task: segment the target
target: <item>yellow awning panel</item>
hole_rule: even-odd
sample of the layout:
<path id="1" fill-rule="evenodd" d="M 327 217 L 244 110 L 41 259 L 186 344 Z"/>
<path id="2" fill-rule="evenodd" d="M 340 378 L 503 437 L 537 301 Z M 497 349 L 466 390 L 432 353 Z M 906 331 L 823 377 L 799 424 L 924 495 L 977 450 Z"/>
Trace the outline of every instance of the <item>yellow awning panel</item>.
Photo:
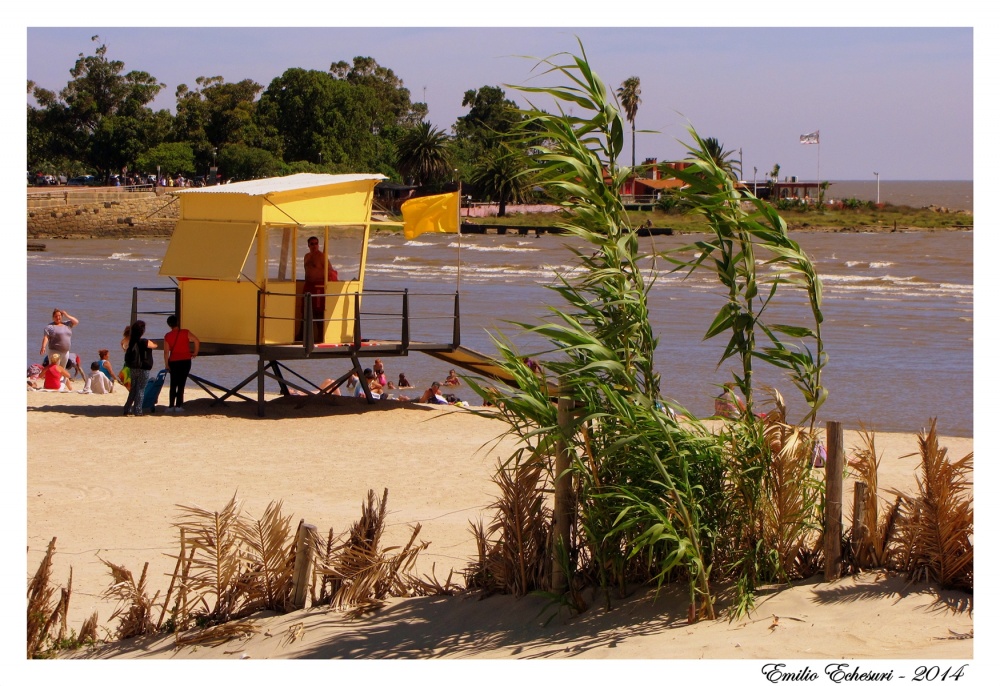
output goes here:
<path id="1" fill-rule="evenodd" d="M 226 222 L 191 220 L 179 220 L 176 225 L 159 272 L 161 276 L 185 277 L 233 281 L 237 280 L 255 240 L 258 224 L 254 222 Z"/>

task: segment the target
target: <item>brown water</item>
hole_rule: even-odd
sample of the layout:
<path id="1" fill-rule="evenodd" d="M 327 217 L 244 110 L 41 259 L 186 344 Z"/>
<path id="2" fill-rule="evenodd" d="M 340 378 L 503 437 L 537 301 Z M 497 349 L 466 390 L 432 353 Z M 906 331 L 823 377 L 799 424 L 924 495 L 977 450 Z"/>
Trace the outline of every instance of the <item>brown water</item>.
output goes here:
<path id="1" fill-rule="evenodd" d="M 865 201 L 880 201 L 884 203 L 909 206 L 919 208 L 932 205 L 949 209 L 973 211 L 973 181 L 897 181 L 880 178 L 877 184 L 874 175 L 870 180 L 840 181 L 832 181 L 826 197 L 830 199 L 842 199 L 855 198 Z"/>
<path id="2" fill-rule="evenodd" d="M 831 394 L 820 414 L 821 421 L 836 420 L 853 429 L 863 423 L 877 430 L 917 432 L 935 415 L 943 435 L 973 435 L 973 232 L 901 232 L 892 234 L 797 233 L 793 235 L 813 258 L 824 283 L 823 334 L 830 361 L 823 378 Z M 554 274 L 571 272 L 571 258 L 564 237 L 463 236 L 459 253 L 457 236 L 427 235 L 408 243 L 400 236 L 380 236 L 371 240 L 366 288 L 410 289 L 411 293 L 454 293 L 461 261 L 462 343 L 486 353 L 495 351 L 488 332 L 517 332 L 506 320 L 537 322 L 549 306 L 562 307 L 562 301 L 544 286 L 554 284 Z M 72 346 L 87 365 L 100 346 L 115 350 L 130 310 L 132 286 L 161 287 L 173 284 L 157 275 L 166 240 L 47 240 L 48 252 L 27 253 L 28 319 L 27 362 L 36 362 L 41 333 L 55 304 L 81 319 Z M 730 379 L 730 364 L 716 368 L 724 341 L 701 340 L 722 301 L 722 290 L 708 272 L 683 279 L 661 264 L 650 297 L 653 325 L 660 338 L 656 359 L 665 394 L 700 416 L 709 416 L 718 385 Z M 385 360 L 390 379 L 402 370 L 418 388 L 447 375 L 448 365 L 416 352 L 408 357 Z M 238 383 L 256 368 L 253 357 L 199 358 L 196 373 L 224 383 Z M 775 371 L 758 365 L 757 380 L 779 388 L 797 420 L 805 411 L 795 389 Z M 415 323 L 414 339 L 451 340 L 448 319 L 428 319 Z M 309 361 L 290 365 L 316 381 L 346 371 L 323 362 Z M 802 303 L 786 297 L 773 306 L 781 322 L 797 317 Z M 681 237 L 657 237 L 654 248 L 662 250 L 683 244 Z M 542 353 L 539 341 L 516 339 L 526 353 Z M 166 330 L 165 323 L 150 321 L 148 330 L 157 337 Z M 477 402 L 466 387 L 458 396 Z M 447 297 L 442 302 L 442 314 L 451 314 Z"/>

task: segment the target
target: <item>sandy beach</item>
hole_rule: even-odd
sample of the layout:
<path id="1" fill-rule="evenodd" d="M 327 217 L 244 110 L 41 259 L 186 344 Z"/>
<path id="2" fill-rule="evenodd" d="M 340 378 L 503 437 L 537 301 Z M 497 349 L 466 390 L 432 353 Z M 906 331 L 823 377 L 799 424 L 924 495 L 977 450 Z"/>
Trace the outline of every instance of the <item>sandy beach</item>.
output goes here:
<path id="1" fill-rule="evenodd" d="M 443 582 L 454 569 L 454 582 L 476 551 L 468 523 L 491 516 L 487 509 L 497 493 L 490 478 L 498 458 L 510 454 L 510 439 L 495 440 L 505 425 L 458 408 L 389 403 L 367 406 L 352 399 L 283 398 L 269 403 L 266 418 L 257 418 L 255 404 L 236 401 L 218 409 L 198 390 L 189 390 L 187 413 L 121 417 L 122 392 L 107 395 L 33 392 L 27 393 L 27 576 L 33 575 L 50 539 L 57 537 L 53 582 L 64 586 L 72 566 L 73 584 L 69 627 L 76 628 L 96 609 L 101 627 L 108 627 L 113 605 L 100 597 L 111 578 L 102 558 L 138 573 L 149 562 L 150 590 L 166 591 L 178 544 L 175 526 L 181 504 L 218 511 L 235 493 L 248 514 L 260 516 L 270 502 L 281 500 L 283 513 L 316 525 L 320 532 L 344 532 L 359 515 L 368 490 L 388 490 L 387 544 L 406 543 L 413 525 L 421 523 L 420 539 L 431 544 L 420 556 L 419 571 Z M 319 608 L 257 620 L 257 634 L 219 646 L 176 649 L 171 636 L 102 646 L 87 657 L 210 659 L 319 657 L 384 658 L 595 658 L 970 659 L 973 654 L 972 597 L 876 572 L 828 583 L 817 577 L 762 593 L 756 614 L 748 618 L 687 624 L 683 589 L 667 588 L 654 601 L 651 589 L 637 589 L 605 611 L 602 597 L 588 596 L 589 610 L 576 617 L 560 615 L 545 625 L 547 600 L 539 598 L 457 596 L 398 599 L 370 617 L 350 621 L 342 613 Z M 881 453 L 880 488 L 913 489 L 918 461 L 914 434 L 877 434 L 876 445 Z M 942 443 L 955 459 L 973 450 L 971 438 L 943 438 Z M 851 430 L 844 435 L 848 456 L 859 435 Z"/>

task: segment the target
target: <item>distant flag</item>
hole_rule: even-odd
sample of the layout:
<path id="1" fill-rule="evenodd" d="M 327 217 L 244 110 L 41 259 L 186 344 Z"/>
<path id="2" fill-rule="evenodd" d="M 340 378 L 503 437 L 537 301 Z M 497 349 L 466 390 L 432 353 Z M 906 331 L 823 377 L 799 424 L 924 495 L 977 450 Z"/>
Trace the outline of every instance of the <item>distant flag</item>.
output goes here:
<path id="1" fill-rule="evenodd" d="M 408 241 L 426 232 L 451 233 L 459 233 L 459 192 L 443 194 L 425 196 L 411 199 L 402 203 L 401 207 L 404 229 L 404 236 Z"/>
<path id="2" fill-rule="evenodd" d="M 820 144 L 819 135 L 819 130 L 808 134 L 800 135 L 800 144 Z"/>

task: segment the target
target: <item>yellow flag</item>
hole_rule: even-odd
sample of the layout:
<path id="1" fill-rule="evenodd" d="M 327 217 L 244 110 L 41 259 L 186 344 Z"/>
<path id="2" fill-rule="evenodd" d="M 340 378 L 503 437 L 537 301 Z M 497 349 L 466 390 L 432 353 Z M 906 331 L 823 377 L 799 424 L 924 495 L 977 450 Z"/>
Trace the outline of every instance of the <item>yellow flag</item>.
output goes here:
<path id="1" fill-rule="evenodd" d="M 403 216 L 404 236 L 408 241 L 426 232 L 453 233 L 459 233 L 459 192 L 425 196 L 408 200 L 402 203 L 401 209 Z"/>

